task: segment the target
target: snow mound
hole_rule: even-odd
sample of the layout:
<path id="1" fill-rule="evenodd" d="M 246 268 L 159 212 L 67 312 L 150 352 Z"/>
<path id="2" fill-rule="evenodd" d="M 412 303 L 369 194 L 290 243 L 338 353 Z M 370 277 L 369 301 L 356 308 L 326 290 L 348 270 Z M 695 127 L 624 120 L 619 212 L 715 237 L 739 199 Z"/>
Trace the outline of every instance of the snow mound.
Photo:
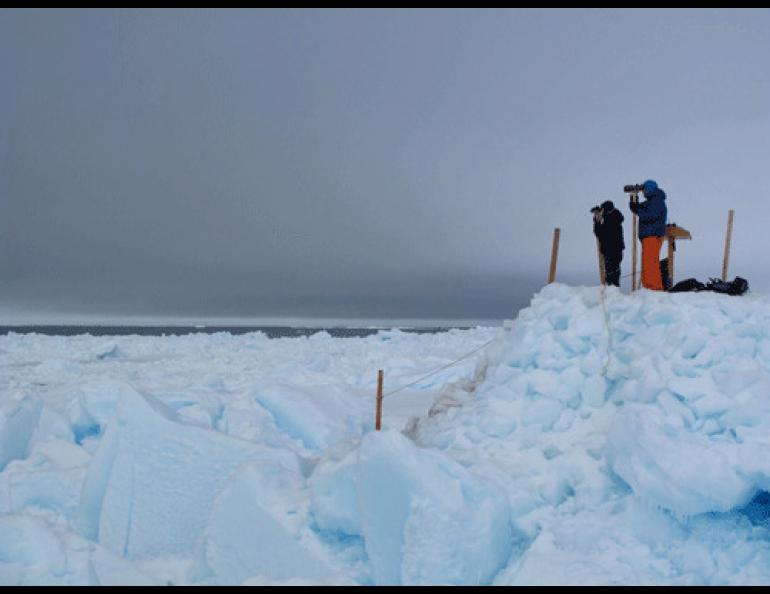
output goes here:
<path id="1" fill-rule="evenodd" d="M 22 395 L 16 399 L 12 399 L 8 402 L 0 402 L 0 472 L 12 460 L 26 458 L 30 443 L 37 427 L 42 409 L 42 403 L 38 398 Z"/>
<path id="2" fill-rule="evenodd" d="M 554 284 L 543 289 L 489 350 L 486 377 L 469 403 L 419 422 L 415 437 L 420 446 L 441 450 L 470 469 L 507 489 L 513 524 L 532 540 L 497 578 L 496 583 L 741 583 L 739 578 L 770 581 L 770 571 L 764 568 L 770 539 L 767 530 L 770 477 L 770 302 L 756 295 L 738 298 L 714 294 L 668 294 L 645 291 L 626 296 L 613 288 L 577 288 Z M 573 548 L 580 573 L 550 570 Z M 751 551 L 751 578 L 739 557 Z M 631 560 L 618 561 L 630 547 L 638 549 Z M 598 534 L 594 526 L 615 526 Z M 596 534 L 581 546 L 582 534 Z M 744 550 L 734 556 L 736 538 Z M 672 541 L 688 553 L 674 552 Z"/>
<path id="3" fill-rule="evenodd" d="M 455 462 L 439 453 L 421 450 L 401 434 L 392 430 L 378 434 L 371 433 L 365 436 L 360 446 L 341 460 L 324 461 L 314 474 L 311 483 L 316 521 L 323 530 L 361 535 L 364 539 L 376 584 L 452 584 L 461 585 L 487 583 L 507 561 L 512 547 L 512 534 L 507 503 L 503 492 L 470 473 Z"/>
<path id="4" fill-rule="evenodd" d="M 170 410 L 149 396 L 126 389 L 118 405 L 114 419 L 108 426 L 91 463 L 83 487 L 80 505 L 80 527 L 83 534 L 124 557 L 135 558 L 192 553 L 198 538 L 205 528 L 217 495 L 241 464 L 249 460 L 260 459 L 282 461 L 289 466 L 296 464 L 294 455 L 288 452 L 273 450 L 179 421 Z"/>
<path id="5" fill-rule="evenodd" d="M 254 389 L 254 400 L 271 414 L 276 426 L 290 437 L 298 440 L 309 450 L 320 451 L 340 441 L 349 439 L 363 432 L 362 413 L 362 402 L 334 385 L 319 385 L 312 391 L 295 388 L 284 384 L 272 383 Z"/>
<path id="6" fill-rule="evenodd" d="M 107 343 L 84 338 L 0 337 L 6 356 L 0 389 L 0 584 L 107 584 L 111 583 L 397 585 L 655 584 L 738 585 L 770 583 L 770 300 L 757 295 L 673 294 L 551 284 L 501 330 L 421 336 L 395 332 L 350 341 L 323 336 L 272 342 L 261 336 L 229 337 L 225 334 L 149 339 L 119 337 Z M 488 342 L 496 331 L 496 339 L 478 355 L 441 371 L 449 385 L 438 388 L 436 377 L 384 400 L 384 431 L 372 431 L 374 369 L 382 367 L 393 387 L 458 358 Z"/>
<path id="7" fill-rule="evenodd" d="M 0 515 L 0 584 L 41 586 L 50 585 L 159 585 L 157 581 L 140 572 L 127 561 L 105 549 L 72 533 L 61 530 L 42 517 Z"/>
<path id="8" fill-rule="evenodd" d="M 255 576 L 277 581 L 299 578 L 312 582 L 332 580 L 336 572 L 330 567 L 321 543 L 308 527 L 305 481 L 297 464 L 289 468 L 278 462 L 250 462 L 240 469 L 236 478 L 228 484 L 216 498 L 197 556 L 199 562 L 193 570 L 193 580 L 228 585 L 238 585 Z"/>

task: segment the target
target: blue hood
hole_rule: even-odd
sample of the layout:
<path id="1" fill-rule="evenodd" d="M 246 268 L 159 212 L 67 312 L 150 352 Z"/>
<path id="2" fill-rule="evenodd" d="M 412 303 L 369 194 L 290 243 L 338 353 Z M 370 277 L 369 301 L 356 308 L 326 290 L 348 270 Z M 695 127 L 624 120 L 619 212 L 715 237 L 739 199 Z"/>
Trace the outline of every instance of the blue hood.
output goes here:
<path id="1" fill-rule="evenodd" d="M 658 187 L 657 182 L 654 180 L 649 179 L 642 183 L 643 188 L 643 192 L 646 198 L 655 191 Z"/>

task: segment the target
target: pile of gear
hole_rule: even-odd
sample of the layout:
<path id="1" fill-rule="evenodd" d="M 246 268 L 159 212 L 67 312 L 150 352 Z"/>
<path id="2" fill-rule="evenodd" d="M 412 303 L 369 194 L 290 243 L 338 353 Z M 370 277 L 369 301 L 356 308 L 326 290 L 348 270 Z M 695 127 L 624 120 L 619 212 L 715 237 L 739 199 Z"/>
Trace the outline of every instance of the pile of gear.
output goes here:
<path id="1" fill-rule="evenodd" d="M 749 287 L 748 281 L 742 277 L 736 276 L 733 281 L 722 281 L 721 279 L 713 278 L 709 279 L 709 282 L 705 284 L 698 281 L 694 278 L 689 278 L 679 282 L 668 290 L 670 292 L 690 292 L 711 291 L 735 296 L 742 295 L 748 291 Z"/>

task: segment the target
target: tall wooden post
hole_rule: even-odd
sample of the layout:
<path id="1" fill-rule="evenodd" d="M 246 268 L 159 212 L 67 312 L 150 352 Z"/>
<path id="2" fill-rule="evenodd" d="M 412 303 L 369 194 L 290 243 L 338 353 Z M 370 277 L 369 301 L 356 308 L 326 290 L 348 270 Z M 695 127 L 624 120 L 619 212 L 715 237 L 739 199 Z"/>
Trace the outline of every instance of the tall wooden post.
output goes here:
<path id="1" fill-rule="evenodd" d="M 633 214 L 632 219 L 632 292 L 637 290 L 637 272 L 638 228 L 638 218 L 636 214 Z M 633 202 L 638 202 L 638 194 L 633 194 L 631 198 Z"/>
<path id="2" fill-rule="evenodd" d="M 637 216 L 635 213 L 632 218 L 632 291 L 637 291 L 637 251 L 638 247 L 637 245 L 638 239 Z"/>
<path id="3" fill-rule="evenodd" d="M 730 251 L 731 239 L 733 224 L 734 210 L 730 209 L 728 214 L 728 218 L 726 238 L 722 272 L 722 280 L 727 281 L 728 268 Z"/>
<path id="4" fill-rule="evenodd" d="M 555 227 L 554 232 L 552 249 L 548 281 L 549 284 L 554 282 L 556 277 L 556 269 L 558 256 L 558 252 L 560 236 L 560 229 Z"/>
<path id="5" fill-rule="evenodd" d="M 375 427 L 376 431 L 380 431 L 381 429 L 382 406 L 383 380 L 383 370 L 379 369 L 378 372 L 378 384 L 377 391 L 376 410 L 376 414 Z"/>
<path id="6" fill-rule="evenodd" d="M 596 239 L 599 270 L 600 283 L 602 286 L 606 284 L 606 273 L 604 265 L 604 260 L 600 244 L 598 237 Z"/>

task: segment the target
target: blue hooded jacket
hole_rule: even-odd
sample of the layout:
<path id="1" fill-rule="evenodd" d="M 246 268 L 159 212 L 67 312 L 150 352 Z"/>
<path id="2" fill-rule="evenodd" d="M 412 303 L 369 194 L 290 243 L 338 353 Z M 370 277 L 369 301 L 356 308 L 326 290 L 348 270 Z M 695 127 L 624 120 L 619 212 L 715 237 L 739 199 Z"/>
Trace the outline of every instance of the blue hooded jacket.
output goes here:
<path id="1" fill-rule="evenodd" d="M 643 184 L 644 188 L 643 193 L 647 201 L 640 203 L 630 202 L 629 207 L 631 211 L 639 216 L 638 231 L 640 241 L 645 238 L 652 236 L 665 237 L 666 231 L 667 209 L 665 202 L 666 198 L 666 194 L 657 185 L 655 181 L 648 180 Z"/>

